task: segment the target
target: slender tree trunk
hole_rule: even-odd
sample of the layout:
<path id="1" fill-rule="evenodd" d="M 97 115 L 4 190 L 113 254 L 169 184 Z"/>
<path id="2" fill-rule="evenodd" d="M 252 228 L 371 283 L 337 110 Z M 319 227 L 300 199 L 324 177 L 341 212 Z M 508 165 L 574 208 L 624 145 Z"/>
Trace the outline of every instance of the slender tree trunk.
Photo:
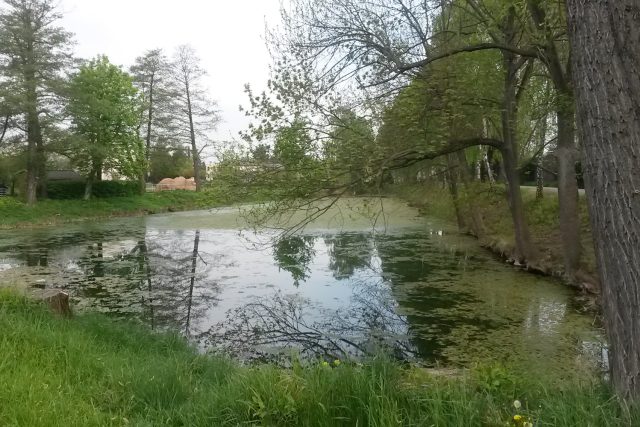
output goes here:
<path id="1" fill-rule="evenodd" d="M 155 79 L 155 74 L 151 74 L 149 85 L 149 103 L 146 127 L 147 127 L 145 142 L 145 149 L 144 160 L 145 164 L 139 178 L 140 194 L 145 194 L 146 190 L 146 182 L 149 178 L 150 174 L 150 162 L 151 138 L 153 123 L 153 118 Z"/>
<path id="2" fill-rule="evenodd" d="M 451 153 L 447 157 L 447 164 L 448 170 L 443 176 L 443 184 L 445 188 L 448 184 L 450 194 L 453 202 L 458 227 L 461 232 L 464 232 L 465 228 L 465 223 L 460 204 L 457 182 L 458 182 L 459 166 Z"/>
<path id="3" fill-rule="evenodd" d="M 544 198 L 544 180 L 543 161 L 544 157 L 542 153 L 541 153 L 537 160 L 536 165 L 536 200 L 540 200 Z"/>
<path id="4" fill-rule="evenodd" d="M 577 152 L 575 144 L 574 123 L 574 116 L 572 108 L 565 106 L 557 110 L 558 142 L 556 153 L 558 164 L 558 189 L 559 211 L 559 222 L 563 248 L 565 272 L 566 277 L 572 278 L 579 267 L 582 249 L 581 247 L 580 224 L 578 205 L 578 189 L 575 168 L 577 157 Z"/>
<path id="5" fill-rule="evenodd" d="M 485 149 L 483 157 L 485 166 L 487 173 L 487 178 L 490 184 L 491 185 L 495 184 L 495 179 L 490 161 L 489 160 L 488 154 L 488 150 Z"/>
<path id="6" fill-rule="evenodd" d="M 149 91 L 149 107 L 147 124 L 146 145 L 145 157 L 146 163 L 146 176 L 148 179 L 149 175 L 150 155 L 152 135 L 153 114 L 154 102 L 155 74 L 152 74 L 150 82 Z"/>
<path id="7" fill-rule="evenodd" d="M 187 103 L 188 115 L 190 130 L 190 137 L 192 154 L 194 173 L 194 179 L 196 186 L 196 191 L 201 191 L 200 172 L 200 163 L 199 154 L 197 149 L 195 132 L 192 109 L 190 88 L 187 81 L 185 85 L 186 89 Z"/>
<path id="8" fill-rule="evenodd" d="M 556 108 L 558 131 L 558 142 L 556 152 L 558 163 L 558 179 L 559 225 L 562 238 L 565 272 L 566 277 L 572 278 L 579 265 L 581 254 L 580 222 L 578 204 L 578 191 L 575 165 L 577 158 L 574 129 L 573 93 L 568 74 L 563 68 L 556 44 L 555 36 L 547 25 L 546 13 L 539 0 L 528 0 L 527 4 L 533 20 L 539 31 L 544 34 L 546 43 L 540 48 L 542 54 L 543 62 L 547 68 L 557 94 Z"/>
<path id="9" fill-rule="evenodd" d="M 572 50 L 572 71 L 576 93 L 578 122 L 584 153 L 584 173 L 602 292 L 603 311 L 610 348 L 611 379 L 621 397 L 640 400 L 640 138 L 640 26 L 638 22 L 640 6 L 637 0 L 567 0 L 569 37 Z"/>
<path id="10" fill-rule="evenodd" d="M 539 200 L 544 198 L 544 172 L 543 168 L 544 164 L 544 145 L 546 144 L 547 132 L 548 121 L 548 117 L 549 116 L 545 115 L 542 121 L 539 138 L 539 142 L 542 148 L 536 162 L 536 199 Z"/>

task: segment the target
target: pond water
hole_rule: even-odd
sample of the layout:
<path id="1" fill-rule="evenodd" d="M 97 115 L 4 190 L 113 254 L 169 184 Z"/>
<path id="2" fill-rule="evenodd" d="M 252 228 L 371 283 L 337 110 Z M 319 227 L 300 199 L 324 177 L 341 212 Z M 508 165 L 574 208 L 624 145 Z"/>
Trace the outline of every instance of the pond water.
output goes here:
<path id="1" fill-rule="evenodd" d="M 244 359 L 287 359 L 293 351 L 303 357 L 359 357 L 384 350 L 401 359 L 421 362 L 428 366 L 470 366 L 479 361 L 504 361 L 561 374 L 601 363 L 604 350 L 600 331 L 593 326 L 593 316 L 582 312 L 575 293 L 555 280 L 516 270 L 477 246 L 474 240 L 460 235 L 448 225 L 422 217 L 399 201 L 344 200 L 298 233 L 279 239 L 274 231 L 245 231 L 237 209 L 231 208 L 84 223 L 44 229 L 0 231 L 0 282 L 67 289 L 77 310 L 98 310 L 113 316 L 137 319 L 155 329 L 180 331 L 205 350 L 224 351 Z"/>

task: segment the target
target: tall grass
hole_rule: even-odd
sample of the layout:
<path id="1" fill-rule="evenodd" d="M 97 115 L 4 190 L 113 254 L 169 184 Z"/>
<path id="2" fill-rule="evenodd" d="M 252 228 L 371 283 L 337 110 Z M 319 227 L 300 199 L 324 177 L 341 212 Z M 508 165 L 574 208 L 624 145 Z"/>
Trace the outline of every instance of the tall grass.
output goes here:
<path id="1" fill-rule="evenodd" d="M 115 322 L 99 315 L 82 315 L 72 319 L 57 318 L 39 305 L 12 294 L 2 293 L 0 301 L 0 425 L 23 426 L 224 426 L 249 425 L 290 426 L 489 426 L 513 425 L 512 418 L 517 412 L 512 403 L 517 397 L 524 405 L 518 412 L 540 426 L 640 426 L 639 412 L 629 411 L 611 396 L 607 387 L 596 381 L 576 381 L 569 384 L 556 384 L 552 379 L 528 378 L 501 368 L 481 368 L 457 375 L 435 375 L 422 369 L 401 366 L 382 357 L 360 364 L 345 362 L 294 364 L 289 370 L 266 364 L 246 366 L 223 358 L 201 355 L 175 335 L 155 335 L 135 324 Z"/>

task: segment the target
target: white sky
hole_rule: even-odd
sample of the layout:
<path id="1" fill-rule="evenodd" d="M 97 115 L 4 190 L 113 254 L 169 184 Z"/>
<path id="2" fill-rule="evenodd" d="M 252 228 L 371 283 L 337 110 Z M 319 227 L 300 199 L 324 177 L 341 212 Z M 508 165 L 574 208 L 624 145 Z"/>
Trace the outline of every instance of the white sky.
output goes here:
<path id="1" fill-rule="evenodd" d="M 243 114 L 238 111 L 239 104 L 247 105 L 247 98 L 243 91 L 245 83 L 250 83 L 256 92 L 261 91 L 266 85 L 268 77 L 269 55 L 264 42 L 265 22 L 272 26 L 278 23 L 280 0 L 60 0 L 59 8 L 65 15 L 62 25 L 69 31 L 75 33 L 76 55 L 83 58 L 91 58 L 99 54 L 106 54 L 113 63 L 129 68 L 136 57 L 153 48 L 162 48 L 170 56 L 177 45 L 190 44 L 195 48 L 201 58 L 203 67 L 208 71 L 207 84 L 212 98 L 216 100 L 221 113 L 222 120 L 214 137 L 217 141 L 237 138 L 238 131 L 244 128 L 248 122 Z"/>

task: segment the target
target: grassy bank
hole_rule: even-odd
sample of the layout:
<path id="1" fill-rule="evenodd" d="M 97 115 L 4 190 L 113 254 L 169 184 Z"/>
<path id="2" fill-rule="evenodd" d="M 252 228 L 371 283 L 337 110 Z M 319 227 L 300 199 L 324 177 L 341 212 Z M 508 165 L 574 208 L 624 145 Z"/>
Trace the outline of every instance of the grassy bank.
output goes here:
<path id="1" fill-rule="evenodd" d="M 54 224 L 68 222 L 80 221 L 93 218 L 102 218 L 139 215 L 172 211 L 187 210 L 210 207 L 221 204 L 215 193 L 209 192 L 172 191 L 170 192 L 148 193 L 144 195 L 125 197 L 118 197 L 99 199 L 85 200 L 44 200 L 39 202 L 34 206 L 29 206 L 16 199 L 7 197 L 0 199 L 0 229 L 14 228 Z"/>
<path id="2" fill-rule="evenodd" d="M 57 318 L 39 305 L 7 292 L 0 294 L 0 410 L 0 425 L 23 426 L 214 426 L 247 424 L 294 426 L 488 426 L 523 425 L 528 419 L 538 426 L 631 426 L 640 423 L 639 413 L 628 410 L 610 395 L 606 387 L 594 381 L 576 381 L 570 384 L 555 384 L 553 379 L 531 378 L 499 368 L 480 368 L 457 375 L 437 375 L 415 368 L 408 368 L 380 359 L 361 364 L 320 362 L 283 369 L 271 365 L 245 366 L 221 358 L 199 355 L 179 338 L 171 335 L 156 335 L 135 325 L 119 323 L 98 315 L 84 315 L 71 319 Z M 519 399 L 523 407 L 515 409 L 513 399 Z M 522 416 L 519 425 L 513 421 L 514 414 Z"/>
<path id="3" fill-rule="evenodd" d="M 534 187 L 523 187 L 522 193 L 527 223 L 529 224 L 532 240 L 538 255 L 536 267 L 551 275 L 561 276 L 563 272 L 562 240 L 558 222 L 559 212 L 557 192 L 545 192 L 543 199 L 536 199 Z M 460 195 L 463 215 L 468 218 L 470 207 L 481 213 L 486 231 L 486 236 L 481 240 L 481 244 L 508 258 L 514 251 L 515 245 L 512 220 L 505 193 L 505 188 L 501 185 L 490 186 L 481 184 L 468 193 Z M 447 190 L 434 186 L 414 185 L 393 187 L 388 191 L 407 201 L 413 206 L 418 207 L 423 213 L 455 223 L 456 217 L 452 198 Z M 583 255 L 580 277 L 586 281 L 595 280 L 596 275 L 595 258 L 585 197 L 581 197 L 579 202 L 581 222 Z"/>

